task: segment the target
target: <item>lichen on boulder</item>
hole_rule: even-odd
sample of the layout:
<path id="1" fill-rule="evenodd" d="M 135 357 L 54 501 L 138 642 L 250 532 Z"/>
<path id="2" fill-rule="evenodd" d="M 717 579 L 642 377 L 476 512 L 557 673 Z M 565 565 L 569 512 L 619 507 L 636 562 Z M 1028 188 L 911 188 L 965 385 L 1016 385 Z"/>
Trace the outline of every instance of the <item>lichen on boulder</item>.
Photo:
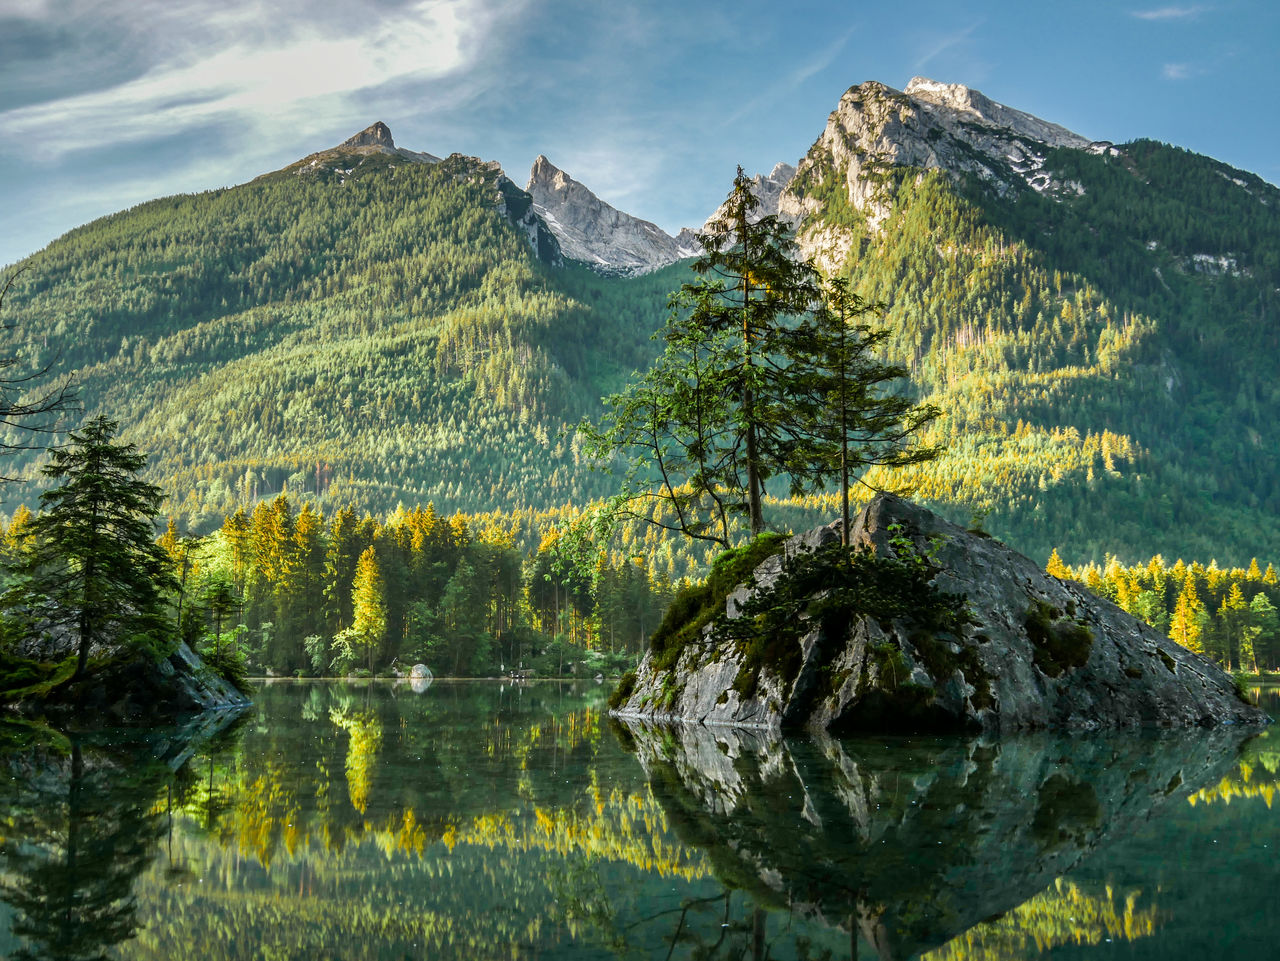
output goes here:
<path id="1" fill-rule="evenodd" d="M 1094 729 L 1266 723 L 1265 713 L 1239 699 L 1232 679 L 1219 668 L 1076 583 L 1051 577 L 1034 562 L 986 535 L 965 530 L 902 498 L 881 494 L 858 516 L 851 531 L 852 552 L 840 549 L 837 523 L 783 541 L 731 592 L 714 620 L 704 616 L 694 633 L 669 623 L 668 636 L 680 635 L 681 644 L 655 646 L 613 705 L 616 716 L 773 729 L 796 728 L 835 731 Z"/>

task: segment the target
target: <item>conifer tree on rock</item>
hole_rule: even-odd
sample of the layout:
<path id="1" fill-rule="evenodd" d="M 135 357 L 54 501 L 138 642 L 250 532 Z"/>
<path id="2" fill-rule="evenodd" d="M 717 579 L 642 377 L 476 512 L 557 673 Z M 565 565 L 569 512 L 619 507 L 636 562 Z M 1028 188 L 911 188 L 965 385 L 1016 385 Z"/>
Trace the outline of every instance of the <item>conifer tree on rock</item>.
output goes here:
<path id="1" fill-rule="evenodd" d="M 882 305 L 869 303 L 852 291 L 846 278 L 834 277 L 824 284 L 820 299 L 791 334 L 790 354 L 792 419 L 796 436 L 794 460 L 787 466 L 791 476 L 805 478 L 806 486 L 823 490 L 834 477 L 841 495 L 842 511 L 841 542 L 848 547 L 850 524 L 850 486 L 865 469 L 874 466 L 897 468 L 930 461 L 942 452 L 939 447 L 913 443 L 923 429 L 943 412 L 935 405 L 916 405 L 910 397 L 892 390 L 895 384 L 906 381 L 907 368 L 880 360 L 890 330 L 868 321 L 883 310 Z"/>
<path id="2" fill-rule="evenodd" d="M 146 462 L 134 446 L 112 443 L 118 423 L 100 415 L 69 436 L 70 445 L 50 452 L 51 461 L 41 471 L 47 477 L 63 484 L 41 495 L 42 512 L 25 528 L 29 546 L 16 570 L 18 581 L 5 595 L 5 607 L 21 616 L 30 633 L 68 632 L 76 644 L 76 679 L 84 676 L 93 645 L 161 647 L 171 630 L 165 594 L 177 588 L 167 555 L 155 541 L 155 519 L 164 496 L 159 488 L 137 477 Z"/>
<path id="3" fill-rule="evenodd" d="M 759 202 L 741 167 L 720 214 L 698 238 L 705 253 L 690 266 L 700 279 L 686 284 L 671 298 L 672 313 L 661 335 L 667 350 L 644 378 L 608 400 L 611 409 L 600 428 L 583 424 L 589 451 L 601 457 L 623 449 L 637 454 L 627 481 L 635 489 L 657 474 L 659 507 L 641 516 L 694 537 L 729 544 L 729 517 L 745 514 L 753 535 L 764 531 L 763 496 L 769 477 L 790 473 L 796 439 L 789 416 L 791 387 L 790 342 L 794 334 L 792 318 L 808 309 L 818 292 L 818 274 L 811 262 L 798 259 L 788 226 L 776 216 L 756 217 Z M 671 524 L 659 520 L 664 507 L 676 516 Z"/>
<path id="4" fill-rule="evenodd" d="M 730 519 L 745 515 L 752 536 L 764 531 L 763 500 L 768 480 L 786 476 L 792 496 L 839 481 L 848 528 L 848 489 L 854 474 L 874 465 L 897 467 L 932 459 L 939 449 L 912 445 L 918 432 L 940 413 L 934 406 L 918 406 L 890 386 L 907 372 L 877 359 L 887 333 L 862 319 L 872 309 L 838 279 L 825 286 L 812 262 L 799 259 L 788 226 L 776 216 L 759 217 L 751 183 L 739 168 L 731 194 L 700 240 L 705 254 L 690 267 L 700 276 L 672 296 L 672 314 L 661 334 L 666 350 L 645 376 L 607 401 L 610 409 L 600 425 L 582 424 L 589 454 L 602 458 L 625 452 L 632 457 L 617 510 L 684 534 L 730 546 Z"/>

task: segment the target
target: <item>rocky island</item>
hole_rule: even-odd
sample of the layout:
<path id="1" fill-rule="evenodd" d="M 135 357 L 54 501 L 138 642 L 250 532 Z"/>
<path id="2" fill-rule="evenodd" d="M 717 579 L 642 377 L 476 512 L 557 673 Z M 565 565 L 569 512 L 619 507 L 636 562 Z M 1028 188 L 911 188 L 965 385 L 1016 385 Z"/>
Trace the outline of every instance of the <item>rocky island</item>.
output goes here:
<path id="1" fill-rule="evenodd" d="M 615 696 L 613 714 L 623 718 L 782 730 L 803 728 L 841 733 L 872 731 L 1157 728 L 1267 723 L 1265 714 L 1241 698 L 1230 675 L 1078 584 L 1050 576 L 1036 563 L 980 531 L 967 531 L 908 501 L 882 493 L 856 518 L 849 533 L 853 554 L 839 550 L 839 523 L 786 539 L 723 599 L 723 611 L 676 646 L 655 644 Z"/>

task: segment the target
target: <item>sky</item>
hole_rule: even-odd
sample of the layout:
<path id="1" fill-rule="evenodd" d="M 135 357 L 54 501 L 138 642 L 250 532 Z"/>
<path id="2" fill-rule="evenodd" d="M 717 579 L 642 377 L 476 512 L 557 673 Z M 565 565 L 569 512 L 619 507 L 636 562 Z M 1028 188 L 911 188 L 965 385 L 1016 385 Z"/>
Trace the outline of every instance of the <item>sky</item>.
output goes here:
<path id="1" fill-rule="evenodd" d="M 522 186 L 540 153 L 613 205 L 668 229 L 700 225 L 724 196 L 738 164 L 753 174 L 803 157 L 846 88 L 871 79 L 902 89 L 914 75 L 977 88 L 990 97 L 1098 140 L 1158 139 L 1207 154 L 1280 184 L 1280 4 L 1273 0 L 1132 0 L 832 2 L 731 0 L 0 0 L 0 265 L 15 263 L 77 225 L 150 199 L 235 185 L 337 143 L 379 119 L 391 128 L 397 145 L 442 156 L 457 152 L 497 161 Z"/>

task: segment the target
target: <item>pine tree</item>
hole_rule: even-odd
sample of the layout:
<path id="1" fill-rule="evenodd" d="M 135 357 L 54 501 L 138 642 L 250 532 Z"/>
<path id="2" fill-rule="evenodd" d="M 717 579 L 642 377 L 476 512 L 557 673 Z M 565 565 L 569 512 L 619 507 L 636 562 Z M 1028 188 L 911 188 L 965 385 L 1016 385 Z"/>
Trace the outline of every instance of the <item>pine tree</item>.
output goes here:
<path id="1" fill-rule="evenodd" d="M 1188 572 L 1184 580 L 1183 587 L 1179 595 L 1170 624 L 1169 637 L 1187 649 L 1198 653 L 1202 651 L 1201 637 L 1202 629 L 1197 615 L 1204 609 L 1197 593 L 1193 576 Z"/>
<path id="2" fill-rule="evenodd" d="M 691 267 L 700 279 L 686 284 L 671 298 L 672 313 L 662 333 L 666 351 L 644 379 L 607 401 L 611 408 L 600 427 L 583 423 L 589 453 L 603 458 L 624 450 L 633 453 L 625 505 L 650 495 L 634 495 L 635 488 L 659 484 L 657 508 L 635 512 L 653 523 L 728 546 L 731 515 L 746 514 L 752 535 L 764 531 L 763 496 L 767 480 L 794 467 L 795 435 L 789 349 L 795 336 L 791 318 L 807 310 L 817 294 L 817 273 L 810 261 L 798 261 L 788 227 L 776 216 L 756 217 L 759 202 L 740 167 L 729 197 L 699 240 L 705 252 Z M 657 519 L 662 506 L 674 510 L 674 521 L 666 525 Z"/>
<path id="3" fill-rule="evenodd" d="M 850 290 L 847 280 L 837 277 L 825 283 L 820 301 L 788 338 L 788 402 L 793 409 L 795 445 L 785 467 L 793 480 L 793 495 L 803 488 L 824 489 L 829 478 L 837 478 L 842 508 L 842 544 L 848 545 L 850 521 L 849 489 L 853 476 L 873 466 L 902 467 L 931 460 L 941 454 L 941 448 L 910 444 L 920 431 L 942 413 L 933 405 L 916 406 L 909 398 L 892 392 L 891 386 L 907 377 L 906 367 L 884 363 L 878 359 L 889 334 L 887 327 L 874 327 L 865 320 L 883 308 L 868 303 Z"/>
<path id="4" fill-rule="evenodd" d="M 42 512 L 26 526 L 30 548 L 16 569 L 19 581 L 5 596 L 5 607 L 19 615 L 33 633 L 69 628 L 77 649 L 76 679 L 86 674 L 89 653 L 95 645 L 124 646 L 140 643 L 157 649 L 170 639 L 171 626 L 166 609 L 166 592 L 177 589 L 168 557 L 155 542 L 155 519 L 164 496 L 159 488 L 136 477 L 147 461 L 133 446 L 111 443 L 118 424 L 100 415 L 69 436 L 69 446 L 52 450 L 43 475 L 63 484 L 41 495 Z"/>
<path id="5" fill-rule="evenodd" d="M 689 308 L 688 326 L 716 335 L 732 335 L 738 348 L 738 362 L 728 369 L 728 387 L 739 404 L 734 424 L 740 437 L 748 520 L 753 537 L 764 530 L 762 503 L 764 484 L 772 474 L 786 470 L 792 440 L 778 411 L 790 405 L 791 377 L 786 365 L 792 332 L 785 320 L 808 309 L 817 296 L 818 274 L 811 262 L 798 260 L 790 229 L 777 215 L 756 216 L 759 205 L 750 181 L 739 166 L 729 197 L 699 239 L 705 253 L 691 267 L 704 279 L 681 288 Z"/>
<path id="6" fill-rule="evenodd" d="M 1071 576 L 1070 571 L 1060 557 L 1056 548 L 1054 548 L 1046 565 L 1046 572 L 1051 576 L 1061 579 L 1070 579 Z"/>

